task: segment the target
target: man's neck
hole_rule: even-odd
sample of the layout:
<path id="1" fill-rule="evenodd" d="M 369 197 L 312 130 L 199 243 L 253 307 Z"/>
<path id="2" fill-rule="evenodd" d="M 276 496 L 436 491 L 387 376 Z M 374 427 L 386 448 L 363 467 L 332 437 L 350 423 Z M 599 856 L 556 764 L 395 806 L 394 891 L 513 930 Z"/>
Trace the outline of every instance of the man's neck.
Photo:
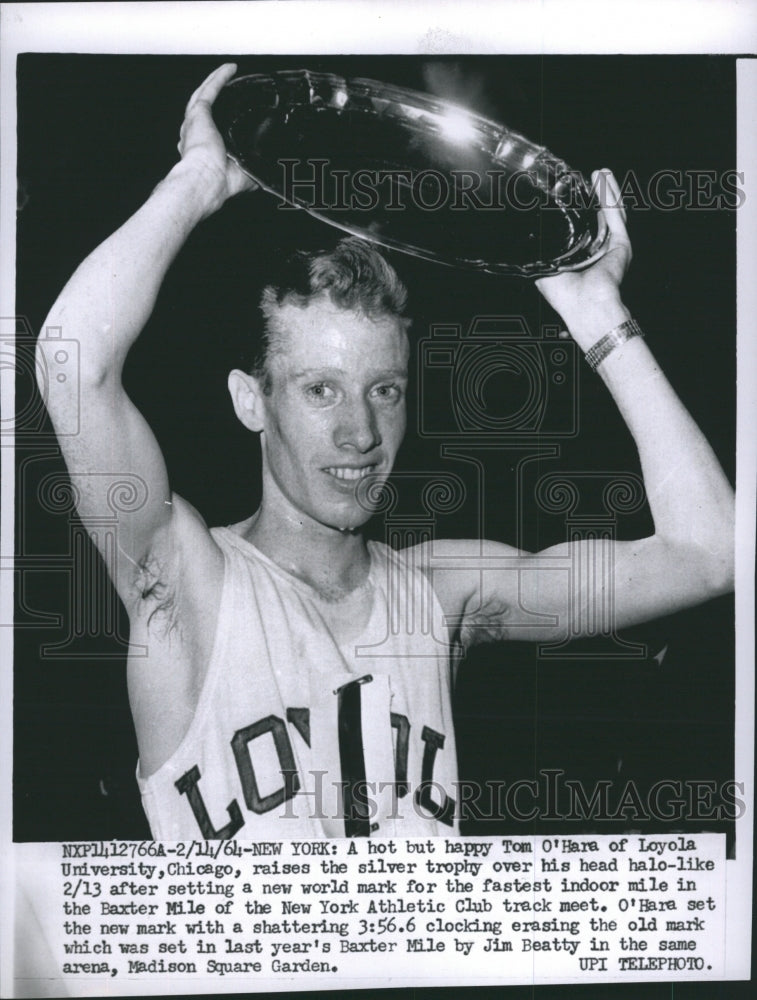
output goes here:
<path id="1" fill-rule="evenodd" d="M 237 527 L 242 536 L 283 569 L 307 583 L 327 599 L 336 599 L 352 592 L 366 581 L 370 565 L 370 558 L 362 531 L 342 531 L 312 522 L 287 517 L 286 513 L 275 511 L 263 504 L 258 512 Z"/>

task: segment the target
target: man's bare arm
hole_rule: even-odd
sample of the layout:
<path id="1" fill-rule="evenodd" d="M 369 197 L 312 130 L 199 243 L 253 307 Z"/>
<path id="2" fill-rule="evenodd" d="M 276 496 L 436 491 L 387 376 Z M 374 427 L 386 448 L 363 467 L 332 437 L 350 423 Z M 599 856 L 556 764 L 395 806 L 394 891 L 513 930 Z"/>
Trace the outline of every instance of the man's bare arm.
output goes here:
<path id="1" fill-rule="evenodd" d="M 557 545 L 533 556 L 493 542 L 436 542 L 418 554 L 430 572 L 448 614 L 462 623 L 464 639 L 523 639 L 545 641 L 625 627 L 691 606 L 733 589 L 734 517 L 732 490 L 709 444 L 673 390 L 641 337 L 634 337 L 612 351 L 597 369 L 615 400 L 637 446 L 654 528 L 653 536 L 631 542 L 587 541 Z M 610 231 L 608 253 L 590 268 L 538 281 L 539 289 L 558 312 L 581 349 L 587 352 L 603 335 L 631 317 L 620 298 L 619 287 L 632 255 L 615 178 L 605 173 L 607 196 L 604 211 Z"/>
<path id="2" fill-rule="evenodd" d="M 146 561 L 158 535 L 175 517 L 164 459 L 152 432 L 123 389 L 122 374 L 125 357 L 150 316 L 166 272 L 195 226 L 237 192 L 253 184 L 226 156 L 226 151 L 209 114 L 212 102 L 236 69 L 228 63 L 209 76 L 189 100 L 178 146 L 182 157 L 144 205 L 82 263 L 65 287 L 45 321 L 45 327 L 60 327 L 67 338 L 78 340 L 80 359 L 79 387 L 71 380 L 57 382 L 60 369 L 54 338 L 38 340 L 39 369 L 46 373 L 42 387 L 54 427 L 65 424 L 73 407 L 78 409 L 80 433 L 58 439 L 78 495 L 78 508 L 84 522 L 107 511 L 107 491 L 123 476 L 137 477 L 139 497 L 131 512 L 119 512 L 119 544 L 124 558 L 119 558 L 116 585 L 127 600 L 144 571 Z"/>

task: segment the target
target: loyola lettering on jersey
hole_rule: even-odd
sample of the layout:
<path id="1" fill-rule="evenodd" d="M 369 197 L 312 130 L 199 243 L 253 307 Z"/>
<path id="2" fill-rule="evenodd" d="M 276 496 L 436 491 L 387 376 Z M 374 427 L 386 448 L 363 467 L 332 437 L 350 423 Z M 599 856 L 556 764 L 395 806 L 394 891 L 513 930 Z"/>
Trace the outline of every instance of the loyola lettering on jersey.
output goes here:
<path id="1" fill-rule="evenodd" d="M 408 779 L 408 752 L 411 726 L 404 715 L 390 712 L 390 722 L 394 735 L 394 780 L 374 783 L 368 780 L 361 722 L 363 685 L 374 681 L 370 675 L 347 683 L 339 691 L 338 725 L 337 734 L 342 777 L 331 782 L 326 771 L 317 771 L 308 776 L 299 774 L 286 724 L 282 718 L 271 715 L 235 732 L 230 742 L 246 810 L 257 815 L 277 810 L 283 821 L 294 816 L 286 811 L 286 803 L 299 793 L 310 796 L 312 817 L 336 828 L 338 835 L 349 837 L 381 835 L 382 823 L 393 825 L 405 809 L 416 809 L 451 828 L 454 824 L 455 801 L 434 779 L 434 766 L 437 754 L 445 746 L 445 735 L 424 725 L 419 736 L 424 745 L 420 775 L 413 784 Z M 236 797 L 226 807 L 228 822 L 216 829 L 202 795 L 200 768 L 195 764 L 174 783 L 179 794 L 186 796 L 202 836 L 206 839 L 229 839 L 236 836 L 245 824 L 245 818 Z M 272 739 L 278 765 L 279 787 L 261 795 L 260 765 L 256 760 L 256 740 Z M 306 708 L 287 708 L 286 718 L 303 740 L 310 746 L 310 711 Z M 334 790 L 338 794 L 340 811 L 330 816 L 324 810 L 333 799 Z M 380 808 L 387 789 L 390 793 L 390 812 L 382 818 Z M 401 801 L 413 790 L 410 802 Z M 282 823 L 282 836 L 287 829 Z"/>

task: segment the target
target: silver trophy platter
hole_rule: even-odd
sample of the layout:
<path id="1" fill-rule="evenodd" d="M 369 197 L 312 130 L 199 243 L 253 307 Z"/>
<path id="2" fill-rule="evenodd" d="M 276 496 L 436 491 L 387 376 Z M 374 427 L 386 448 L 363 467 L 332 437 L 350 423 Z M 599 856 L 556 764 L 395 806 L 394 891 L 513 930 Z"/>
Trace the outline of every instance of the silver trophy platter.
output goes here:
<path id="1" fill-rule="evenodd" d="M 230 156 L 265 190 L 283 201 L 347 232 L 403 252 L 453 266 L 497 274 L 538 277 L 583 267 L 602 253 L 607 231 L 583 176 L 547 150 L 504 126 L 436 97 L 368 79 L 351 79 L 302 69 L 244 76 L 232 81 L 218 96 L 212 111 Z"/>

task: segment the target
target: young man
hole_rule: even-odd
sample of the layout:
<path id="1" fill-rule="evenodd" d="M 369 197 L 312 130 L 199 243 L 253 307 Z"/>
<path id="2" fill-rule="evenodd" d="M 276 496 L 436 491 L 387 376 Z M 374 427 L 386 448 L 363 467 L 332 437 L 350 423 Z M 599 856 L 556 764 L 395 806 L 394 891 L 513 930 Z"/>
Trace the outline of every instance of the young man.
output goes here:
<path id="1" fill-rule="evenodd" d="M 138 779 L 154 836 L 167 839 L 446 834 L 457 832 L 456 770 L 450 675 L 466 645 L 483 640 L 557 641 L 597 615 L 601 626 L 621 628 L 700 602 L 732 588 L 733 506 L 731 490 L 709 446 L 665 380 L 620 298 L 619 287 L 631 255 L 616 183 L 606 174 L 609 249 L 585 271 L 540 280 L 538 286 L 609 388 L 638 446 L 655 533 L 635 542 L 576 542 L 531 555 L 496 542 L 437 542 L 396 553 L 361 534 L 393 465 L 405 428 L 404 396 L 408 357 L 403 287 L 380 254 L 358 240 L 344 240 L 333 254 L 303 255 L 261 298 L 267 340 L 252 372 L 232 371 L 228 384 L 238 418 L 261 439 L 263 493 L 259 511 L 236 526 L 209 530 L 197 512 L 170 489 L 162 454 L 150 430 L 125 393 L 120 378 L 127 353 L 147 320 L 169 266 L 195 226 L 252 183 L 227 156 L 209 109 L 236 67 L 227 64 L 208 77 L 189 101 L 179 144 L 181 159 L 138 212 L 86 260 L 72 277 L 45 323 L 79 340 L 81 399 L 59 380 L 54 341 L 39 340 L 51 420 L 63 424 L 71 408 L 79 405 L 81 433 L 59 438 L 70 473 L 77 479 L 81 519 L 96 514 L 111 483 L 126 470 L 144 481 L 144 501 L 119 517 L 119 550 L 108 566 L 131 622 L 129 688 L 140 753 Z M 609 584 L 592 574 L 591 562 L 599 556 L 614 568 Z"/>

